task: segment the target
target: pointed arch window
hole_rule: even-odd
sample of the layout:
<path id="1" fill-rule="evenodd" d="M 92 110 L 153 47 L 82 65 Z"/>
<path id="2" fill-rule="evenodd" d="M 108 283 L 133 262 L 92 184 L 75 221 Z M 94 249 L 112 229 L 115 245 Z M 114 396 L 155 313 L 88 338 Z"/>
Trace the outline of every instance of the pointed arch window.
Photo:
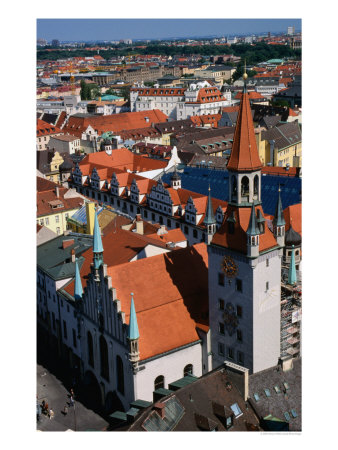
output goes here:
<path id="1" fill-rule="evenodd" d="M 116 357 L 117 376 L 117 388 L 120 393 L 124 394 L 124 373 L 123 362 L 120 356 L 118 354 Z"/>
<path id="2" fill-rule="evenodd" d="M 257 175 L 255 175 L 254 180 L 254 195 L 258 197 L 257 198 L 259 197 L 259 176 Z"/>
<path id="3" fill-rule="evenodd" d="M 246 176 L 244 176 L 241 181 L 241 195 L 244 196 L 248 196 L 249 194 L 249 178 Z"/>
<path id="4" fill-rule="evenodd" d="M 100 338 L 100 355 L 101 375 L 102 377 L 109 381 L 109 373 L 108 354 L 108 348 L 107 343 L 104 337 L 102 335 Z"/>
<path id="5" fill-rule="evenodd" d="M 90 366 L 94 367 L 94 363 L 93 346 L 93 339 L 91 334 L 88 330 L 87 334 L 87 338 L 88 354 L 88 362 Z"/>
<path id="6" fill-rule="evenodd" d="M 232 200 L 237 200 L 237 180 L 235 176 L 233 174 L 232 179 Z"/>

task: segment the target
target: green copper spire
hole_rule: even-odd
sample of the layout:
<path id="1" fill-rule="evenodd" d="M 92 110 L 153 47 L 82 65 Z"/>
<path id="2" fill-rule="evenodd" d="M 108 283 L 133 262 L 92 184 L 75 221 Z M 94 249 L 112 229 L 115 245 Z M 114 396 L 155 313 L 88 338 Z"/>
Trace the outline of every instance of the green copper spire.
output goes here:
<path id="1" fill-rule="evenodd" d="M 131 293 L 131 299 L 130 314 L 130 318 L 128 332 L 128 339 L 133 340 L 138 339 L 139 337 L 139 333 L 137 321 L 136 314 L 133 297 L 134 293 Z"/>
<path id="2" fill-rule="evenodd" d="M 295 261 L 294 246 L 295 245 L 292 245 L 292 249 L 291 258 L 288 275 L 288 284 L 293 285 L 297 283 L 297 278 Z"/>
<path id="3" fill-rule="evenodd" d="M 209 185 L 209 191 L 207 204 L 204 222 L 204 224 L 208 225 L 215 224 L 216 222 L 212 206 L 211 194 L 211 190 Z"/>
<path id="4" fill-rule="evenodd" d="M 273 224 L 276 226 L 284 226 L 285 224 L 284 216 L 283 211 L 282 205 L 280 191 L 281 193 L 280 186 L 279 188 L 278 200 L 277 202 L 276 209 L 273 221 Z"/>
<path id="5" fill-rule="evenodd" d="M 98 269 L 103 262 L 103 248 L 101 236 L 100 229 L 97 216 L 97 211 L 95 211 L 94 228 L 93 238 L 94 238 L 93 246 L 94 260 L 94 269 Z"/>
<path id="6" fill-rule="evenodd" d="M 83 290 L 81 280 L 78 264 L 78 260 L 76 258 L 75 265 L 75 277 L 74 296 L 75 300 L 83 299 L 82 298 Z"/>
<path id="7" fill-rule="evenodd" d="M 253 202 L 252 204 L 251 213 L 249 223 L 249 225 L 246 233 L 250 236 L 256 236 L 260 234 L 257 219 L 255 212 L 255 207 Z"/>

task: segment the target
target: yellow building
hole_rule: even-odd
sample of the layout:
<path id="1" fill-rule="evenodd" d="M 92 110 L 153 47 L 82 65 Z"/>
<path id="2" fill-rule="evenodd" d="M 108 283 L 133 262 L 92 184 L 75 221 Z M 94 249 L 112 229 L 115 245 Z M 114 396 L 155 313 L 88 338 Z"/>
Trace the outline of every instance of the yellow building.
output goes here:
<path id="1" fill-rule="evenodd" d="M 285 167 L 289 164 L 289 167 L 302 167 L 302 148 L 301 131 L 298 123 L 296 122 L 284 123 L 267 130 L 262 129 L 256 133 L 256 137 L 259 155 L 263 165 L 267 165 L 269 163 L 274 166 Z"/>
<path id="2" fill-rule="evenodd" d="M 54 232 L 58 235 L 61 234 L 68 229 L 67 219 L 71 217 L 83 206 L 85 198 L 83 196 L 72 189 L 67 189 L 48 180 L 38 177 L 37 188 L 37 218 L 36 220 L 39 225 L 45 226 Z"/>
<path id="3" fill-rule="evenodd" d="M 84 206 L 76 212 L 73 216 L 68 218 L 68 228 L 75 232 L 93 235 L 94 230 L 95 210 L 96 202 L 86 202 Z M 116 218 L 117 214 L 110 210 L 111 209 L 107 206 L 103 207 L 98 207 L 98 220 L 101 230 L 102 230 L 111 222 Z"/>

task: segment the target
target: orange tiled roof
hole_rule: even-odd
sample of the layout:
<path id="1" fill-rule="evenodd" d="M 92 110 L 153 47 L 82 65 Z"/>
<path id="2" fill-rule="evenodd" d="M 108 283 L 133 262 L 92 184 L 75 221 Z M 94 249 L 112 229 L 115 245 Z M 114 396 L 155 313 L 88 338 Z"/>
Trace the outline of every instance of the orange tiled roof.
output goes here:
<path id="1" fill-rule="evenodd" d="M 164 96 L 168 97 L 173 96 L 183 96 L 186 90 L 185 88 L 131 88 L 131 91 L 136 91 L 138 92 L 140 96 Z"/>
<path id="2" fill-rule="evenodd" d="M 284 210 L 284 218 L 286 223 L 285 228 L 287 231 L 290 227 L 290 223 L 292 222 L 292 228 L 301 235 L 302 233 L 302 205 L 300 204 L 296 204 L 288 207 Z"/>
<path id="3" fill-rule="evenodd" d="M 137 128 L 142 128 L 151 127 L 152 123 L 164 122 L 167 120 L 167 116 L 158 109 L 138 112 L 129 112 L 110 115 L 85 117 L 80 117 L 70 116 L 66 125 L 64 126 L 63 131 L 74 135 L 80 137 L 87 129 L 90 126 L 100 134 L 104 132 L 111 131 L 116 133 L 123 131 L 131 130 Z"/>
<path id="4" fill-rule="evenodd" d="M 250 91 L 248 92 L 249 98 L 250 100 L 257 99 L 263 99 L 264 97 L 259 93 L 255 91 Z M 242 97 L 242 92 L 238 92 L 235 97 L 235 99 L 241 99 Z"/>
<path id="5" fill-rule="evenodd" d="M 197 328 L 208 331 L 209 327 L 208 316 L 208 262 L 206 245 L 202 243 L 183 249 L 123 264 L 122 260 L 131 257 L 124 252 L 126 248 L 131 247 L 129 235 L 134 235 L 134 239 L 140 239 L 139 235 L 121 230 L 120 234 L 128 237 L 123 246 L 123 257 L 117 249 L 121 244 L 121 240 L 117 240 L 113 233 L 103 238 L 104 260 L 108 267 L 107 272 L 121 302 L 121 310 L 125 312 L 126 318 L 126 323 L 129 323 L 130 301 L 130 292 L 134 292 L 134 299 L 140 337 L 139 342 L 140 358 L 143 360 L 199 340 Z M 92 260 L 92 248 L 83 254 L 85 260 L 80 271 L 83 287 L 85 287 Z M 64 288 L 69 294 L 74 295 L 74 281 Z"/>
<path id="6" fill-rule="evenodd" d="M 57 127 L 46 122 L 40 119 L 37 119 L 37 137 L 38 137 L 55 134 L 60 133 L 62 133 L 62 130 Z"/>
<path id="7" fill-rule="evenodd" d="M 40 192 L 37 192 L 37 217 L 48 215 L 61 213 L 70 210 L 77 209 L 83 206 L 84 200 L 80 197 L 68 198 L 64 198 L 64 195 L 68 192 L 68 188 L 59 187 L 59 196 L 57 196 L 55 190 L 48 190 Z"/>
<path id="8" fill-rule="evenodd" d="M 247 251 L 247 238 L 246 231 L 248 227 L 251 213 L 251 207 L 239 208 L 229 205 L 227 209 L 223 223 L 212 239 L 212 243 L 218 245 L 238 251 L 245 254 Z M 265 233 L 259 236 L 259 251 L 261 252 L 277 246 L 276 240 L 272 233 L 266 225 L 265 228 Z M 236 221 L 233 234 L 228 233 L 228 225 L 226 220 L 233 211 Z M 264 214 L 261 206 L 256 206 L 255 209 L 256 215 L 259 208 L 263 215 Z"/>
<path id="9" fill-rule="evenodd" d="M 259 156 L 256 141 L 250 104 L 249 95 L 247 92 L 243 93 L 239 109 L 231 153 L 227 167 L 228 170 L 243 171 L 251 171 L 260 169 L 262 166 Z"/>
<path id="10" fill-rule="evenodd" d="M 207 115 L 195 116 L 191 116 L 190 119 L 192 122 L 198 126 L 204 126 L 208 124 L 210 124 L 212 127 L 217 128 L 218 124 L 218 122 L 221 118 L 221 114 L 209 114 Z"/>

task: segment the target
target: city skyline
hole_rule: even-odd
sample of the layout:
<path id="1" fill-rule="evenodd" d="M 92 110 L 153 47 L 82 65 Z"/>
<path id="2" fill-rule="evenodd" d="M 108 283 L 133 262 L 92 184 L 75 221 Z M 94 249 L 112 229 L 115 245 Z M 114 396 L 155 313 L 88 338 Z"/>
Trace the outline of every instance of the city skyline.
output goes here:
<path id="1" fill-rule="evenodd" d="M 144 39 L 168 39 L 196 37 L 221 36 L 249 34 L 287 32 L 288 27 L 294 26 L 296 32 L 301 30 L 301 19 L 161 19 L 37 19 L 37 38 L 49 40 L 56 39 L 63 41 L 96 41 L 100 40 L 107 41 L 123 39 L 139 40 Z"/>

